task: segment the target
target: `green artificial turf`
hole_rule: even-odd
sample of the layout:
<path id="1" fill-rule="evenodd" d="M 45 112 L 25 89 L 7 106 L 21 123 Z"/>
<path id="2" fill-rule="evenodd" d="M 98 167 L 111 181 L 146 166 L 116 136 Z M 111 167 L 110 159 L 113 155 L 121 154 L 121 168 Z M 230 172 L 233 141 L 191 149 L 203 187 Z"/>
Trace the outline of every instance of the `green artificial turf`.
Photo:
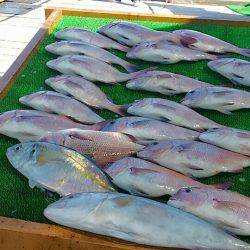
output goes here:
<path id="1" fill-rule="evenodd" d="M 16 218 L 39 222 L 47 222 L 42 213 L 45 207 L 58 197 L 43 192 L 36 188 L 33 189 L 29 188 L 27 179 L 25 178 L 8 163 L 5 154 L 7 148 L 18 141 L 0 135 L 0 216 L 14 217 Z M 20 109 L 27 108 L 18 102 L 19 97 L 38 90 L 49 89 L 44 83 L 45 79 L 56 75 L 58 73 L 46 67 L 45 63 L 55 57 L 44 50 L 46 45 L 55 41 L 53 34 L 50 34 L 45 40 L 39 51 L 32 57 L 29 63 L 20 74 L 16 82 L 10 90 L 6 97 L 0 102 L 0 112 L 16 109 Z M 156 30 L 163 30 L 168 31 L 182 28 L 193 29 L 207 33 L 244 48 L 250 47 L 250 29 L 241 27 L 211 26 L 202 26 L 191 24 L 163 23 L 157 22 L 139 21 L 135 23 L 147 26 Z M 185 62 L 172 65 L 163 65 L 143 62 L 138 62 L 145 68 L 151 66 L 157 66 L 162 70 L 178 73 L 214 84 L 229 83 L 229 80 L 210 70 L 207 66 L 207 61 L 191 62 Z M 102 89 L 116 104 L 126 104 L 138 99 L 146 97 L 164 97 L 163 95 L 140 91 L 129 90 L 125 88 L 125 83 L 113 85 L 98 84 Z M 250 110 L 235 111 L 233 115 L 226 115 L 213 111 L 200 111 L 200 113 L 217 122 L 232 127 L 249 130 L 250 128 Z M 233 189 L 245 195 L 250 195 L 250 168 L 239 174 L 220 174 L 211 178 L 201 180 L 206 183 L 213 183 L 231 181 L 235 183 Z M 113 19 L 106 19 L 73 17 L 65 16 L 60 20 L 53 33 L 61 29 L 65 27 L 74 26 L 82 27 L 90 30 L 95 31 L 101 26 L 115 20 Z M 114 114 L 108 111 L 99 111 L 97 112 L 105 118 L 115 118 Z M 179 95 L 174 97 L 169 97 L 169 99 L 177 101 L 183 97 Z M 124 53 L 113 51 L 116 54 L 125 58 Z M 234 54 L 230 55 L 239 58 L 245 58 Z M 246 89 L 246 88 L 237 86 L 237 88 Z"/>

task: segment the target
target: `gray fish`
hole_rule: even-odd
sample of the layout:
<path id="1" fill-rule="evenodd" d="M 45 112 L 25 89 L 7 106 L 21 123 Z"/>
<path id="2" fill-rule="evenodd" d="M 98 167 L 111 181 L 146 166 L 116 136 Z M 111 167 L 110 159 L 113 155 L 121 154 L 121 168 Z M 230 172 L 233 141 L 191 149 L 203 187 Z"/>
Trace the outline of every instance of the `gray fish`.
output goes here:
<path id="1" fill-rule="evenodd" d="M 171 64 L 176 63 L 182 61 L 187 61 L 210 60 L 214 60 L 218 59 L 218 56 L 195 50 L 164 41 L 158 42 L 144 42 L 135 46 L 127 52 L 126 56 L 131 59 L 138 59 L 146 61 L 162 63 L 163 64 Z"/>
<path id="2" fill-rule="evenodd" d="M 209 189 L 204 187 L 200 188 L 194 187 L 192 188 L 184 188 L 178 191 L 177 194 L 170 198 L 168 202 L 169 205 L 179 208 L 187 212 L 192 213 L 201 218 L 209 222 L 221 227 L 227 231 L 231 232 L 238 235 L 250 235 L 250 198 L 242 195 L 236 192 L 228 191 L 229 190 Z"/>
<path id="3" fill-rule="evenodd" d="M 92 107 L 99 109 L 107 109 L 111 111 L 119 114 L 124 116 L 124 106 L 116 105 L 110 100 L 108 98 L 105 93 L 100 90 L 100 88 L 91 82 L 83 78 L 78 76 L 64 75 L 58 75 L 60 76 L 53 77 L 46 80 L 45 83 L 51 87 L 55 90 L 63 94 L 72 96 L 76 99 Z"/>
<path id="4" fill-rule="evenodd" d="M 171 123 L 175 125 L 181 126 L 192 129 L 200 131 L 206 129 L 212 128 L 225 127 L 212 121 L 189 108 L 185 106 L 175 102 L 169 100 L 158 98 L 144 98 L 144 99 L 136 101 L 130 105 L 127 111 L 130 114 L 138 116 L 146 117 L 163 121 Z"/>
<path id="5" fill-rule="evenodd" d="M 244 60 L 233 58 L 224 58 L 216 60 L 215 60 L 208 63 L 208 67 L 214 71 L 215 71 L 227 78 L 232 82 L 236 84 L 241 84 L 246 86 L 250 86 L 250 73 L 249 75 L 250 69 L 250 62 Z M 249 55 L 250 57 L 250 52 Z"/>
<path id="6" fill-rule="evenodd" d="M 141 43 L 147 41 L 159 41 L 163 40 L 166 41 L 170 41 L 178 44 L 185 43 L 192 43 L 196 42 L 196 40 L 190 37 L 186 37 L 175 34 L 170 32 L 160 31 L 153 30 L 149 28 L 133 23 L 129 22 L 128 22 L 112 22 L 112 23 L 102 26 L 98 31 L 98 32 L 107 36 L 121 43 L 129 46 L 133 46 Z"/>
<path id="7" fill-rule="evenodd" d="M 103 235 L 112 236 L 121 239 L 147 245 L 165 247 L 173 247 L 189 249 L 210 249 L 231 250 L 250 249 L 249 245 L 218 228 L 206 222 L 191 214 L 165 204 L 145 198 L 112 192 L 114 193 L 81 193 L 64 197 L 54 203 L 50 204 L 44 211 L 45 217 L 59 224 L 70 227 Z"/>
<path id="8" fill-rule="evenodd" d="M 192 38 L 194 39 L 191 42 L 191 38 L 188 42 L 187 40 L 182 42 L 182 44 L 188 47 L 193 49 L 197 49 L 206 52 L 222 53 L 231 52 L 239 54 L 250 57 L 250 49 L 248 49 L 240 48 L 232 44 L 226 42 L 217 38 L 203 33 L 195 30 L 179 29 L 181 30 L 177 30 L 173 31 L 173 33 L 181 36 Z"/>
<path id="9" fill-rule="evenodd" d="M 104 62 L 92 57 L 79 55 L 66 55 L 68 56 L 63 56 L 45 63 L 50 68 L 56 70 L 64 74 L 73 75 L 79 75 L 90 81 L 97 81 L 112 84 L 119 82 L 123 82 L 134 78 L 138 76 L 149 69 L 136 72 L 132 73 L 125 73 L 121 72 L 112 66 Z"/>
<path id="10" fill-rule="evenodd" d="M 86 130 L 76 129 L 70 129 L 66 130 L 63 130 L 51 133 L 39 139 L 39 140 L 64 146 L 73 149 L 82 154 L 87 155 L 93 159 L 97 164 L 99 166 L 103 166 L 111 162 L 113 162 L 126 156 L 135 155 L 137 151 L 143 148 L 145 146 L 140 145 L 132 138 L 124 134 L 119 133 L 115 132 L 106 132 Z"/>
<path id="11" fill-rule="evenodd" d="M 53 53 L 54 54 L 62 56 L 69 55 L 73 55 L 80 54 L 88 56 L 99 59 L 100 60 L 110 64 L 116 64 L 121 66 L 127 70 L 128 72 L 132 72 L 136 71 L 140 68 L 139 67 L 128 62 L 103 49 L 94 45 L 82 42 L 76 41 L 59 41 L 61 42 L 57 42 L 47 45 L 45 49 L 49 52 Z"/>
<path id="12" fill-rule="evenodd" d="M 184 187 L 191 187 L 216 188 L 220 188 L 225 189 L 232 185 L 231 183 L 225 183 L 210 185 L 206 185 L 192 179 L 182 174 L 147 161 L 138 158 L 128 157 L 124 158 L 106 166 L 103 170 L 111 177 L 113 183 L 117 186 L 127 191 L 132 194 L 141 196 L 150 197 L 158 197 L 166 195 L 174 195 L 180 189 Z"/>
<path id="13" fill-rule="evenodd" d="M 170 95 L 175 94 L 186 93 L 190 91 L 194 90 L 198 88 L 213 86 L 212 84 L 207 83 L 191 78 L 181 75 L 163 71 L 148 71 L 144 76 L 133 79 L 127 82 L 126 87 L 130 89 L 139 90 L 144 90 L 153 92 L 157 92 L 166 95 Z"/>
<path id="14" fill-rule="evenodd" d="M 51 114 L 44 112 L 32 110 L 13 110 L 11 111 L 5 112 L 0 115 L 0 134 L 1 134 L 17 139 L 22 142 L 27 141 L 36 140 L 40 137 L 45 135 L 51 132 L 57 131 L 65 129 L 74 128 L 93 130 L 99 130 L 103 125 L 102 123 L 91 125 L 85 125 L 78 123 L 74 122 L 68 118 L 64 116 L 59 115 Z"/>
<path id="15" fill-rule="evenodd" d="M 148 160 L 179 172 L 191 177 L 199 178 L 212 176 L 221 172 L 238 172 L 243 170 L 243 168 L 250 166 L 250 157 L 214 146 L 206 143 L 189 140 L 168 140 L 153 144 L 146 147 L 137 153 L 137 157 Z"/>
<path id="16" fill-rule="evenodd" d="M 204 142 L 212 144 L 232 151 L 250 156 L 250 131 L 243 130 L 232 128 L 217 128 L 215 129 L 210 129 L 200 134 L 199 139 Z"/>
<path id="17" fill-rule="evenodd" d="M 55 113 L 73 118 L 73 119 L 83 123 L 89 124 L 98 123 L 105 120 L 99 116 L 84 104 L 74 99 L 59 93 L 52 91 L 40 91 L 21 97 L 19 100 L 21 103 L 31 107 L 38 110 L 44 111 L 50 113 Z"/>
<path id="18" fill-rule="evenodd" d="M 13 167 L 29 179 L 29 184 L 31 188 L 37 186 L 57 193 L 62 196 L 83 192 L 111 192 L 115 191 L 105 174 L 92 162 L 84 156 L 74 151 L 58 145 L 42 142 L 30 142 L 28 143 L 18 144 L 7 149 L 7 157 Z"/>
<path id="19" fill-rule="evenodd" d="M 249 92 L 237 89 L 224 87 L 207 87 L 192 91 L 186 94 L 184 98 L 181 103 L 189 107 L 207 109 L 216 110 L 222 113 L 227 114 L 231 114 L 231 111 L 242 109 L 250 109 L 250 94 Z"/>
<path id="20" fill-rule="evenodd" d="M 73 27 L 69 27 L 61 30 L 55 33 L 55 37 L 58 39 L 78 41 L 82 41 L 102 48 L 109 49 L 115 49 L 126 52 L 128 49 L 128 47 L 124 46 L 109 38 L 98 33 L 87 30 L 82 28 Z"/>
<path id="21" fill-rule="evenodd" d="M 111 131 L 120 132 L 126 134 L 131 135 L 137 139 L 138 143 L 145 145 L 168 139 L 188 139 L 192 140 L 197 139 L 200 133 L 195 131 L 184 128 L 160 121 L 147 118 L 139 117 L 131 117 L 125 117 L 114 120 L 107 121 L 104 125 L 104 127 L 100 130 L 105 131 Z"/>

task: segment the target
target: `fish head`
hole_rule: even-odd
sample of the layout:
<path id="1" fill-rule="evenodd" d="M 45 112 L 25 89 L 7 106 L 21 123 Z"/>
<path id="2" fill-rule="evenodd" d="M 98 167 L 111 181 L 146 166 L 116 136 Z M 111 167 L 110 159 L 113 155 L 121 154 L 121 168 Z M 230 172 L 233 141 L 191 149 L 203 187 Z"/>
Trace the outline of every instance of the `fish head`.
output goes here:
<path id="1" fill-rule="evenodd" d="M 65 137 L 64 133 L 62 133 L 59 131 L 60 132 L 55 132 L 49 133 L 49 134 L 44 136 L 39 139 L 40 142 L 46 142 L 59 145 L 64 145 L 65 143 L 66 138 Z"/>
<path id="2" fill-rule="evenodd" d="M 156 160 L 161 158 L 166 152 L 172 148 L 171 143 L 163 143 L 167 145 L 165 146 L 160 142 L 155 142 L 147 146 L 138 152 L 137 155 L 139 158 L 152 160 L 156 159 Z"/>
<path id="3" fill-rule="evenodd" d="M 129 168 L 130 162 L 130 157 L 126 157 L 120 160 L 117 160 L 116 162 L 109 164 L 102 169 L 112 178 L 110 179 L 115 179 L 117 175 L 121 174 L 123 172 L 127 172 L 125 171 Z"/>
<path id="4" fill-rule="evenodd" d="M 116 34 L 119 30 L 119 22 L 112 22 L 108 24 L 101 27 L 98 31 L 99 33 L 109 35 L 107 34 L 113 33 L 115 32 Z"/>
<path id="5" fill-rule="evenodd" d="M 68 195 L 49 205 L 44 211 L 44 216 L 53 221 L 64 225 L 76 227 L 80 223 L 84 223 L 84 219 L 86 218 L 102 204 L 108 197 L 108 193 L 77 193 L 79 194 Z"/>
<path id="6" fill-rule="evenodd" d="M 39 146 L 35 143 L 22 143 L 15 145 L 7 149 L 6 155 L 8 159 L 13 166 L 15 168 L 19 171 L 25 175 L 25 173 L 29 172 L 29 170 L 32 166 L 37 160 L 37 156 L 39 155 Z"/>
<path id="7" fill-rule="evenodd" d="M 147 57 L 148 53 L 149 55 L 150 50 L 154 50 L 156 47 L 156 42 L 152 42 L 148 41 L 150 42 L 146 42 L 138 44 L 134 46 L 127 52 L 126 56 L 131 59 L 135 59 L 139 57 Z"/>
<path id="8" fill-rule="evenodd" d="M 212 128 L 200 134 L 199 138 L 203 141 L 207 142 L 211 142 L 211 143 L 215 141 L 222 140 L 225 136 L 229 134 L 231 132 L 227 129 L 223 128 Z"/>
<path id="9" fill-rule="evenodd" d="M 104 126 L 101 128 L 101 132 L 102 131 L 117 132 L 120 131 L 120 125 L 123 123 L 119 120 L 121 119 L 123 118 L 121 118 L 119 119 L 108 120 L 104 122 Z"/>
<path id="10" fill-rule="evenodd" d="M 0 116 L 0 131 L 1 133 L 1 128 L 5 127 L 8 122 L 9 121 L 14 117 L 15 117 L 16 112 L 14 111 L 9 111 L 7 112 L 1 113 Z"/>
<path id="11" fill-rule="evenodd" d="M 169 205 L 186 210 L 187 211 L 191 211 L 207 202 L 209 196 L 206 189 L 205 189 L 193 187 L 191 188 L 182 188 L 174 195 L 169 199 L 168 204 Z"/>
<path id="12" fill-rule="evenodd" d="M 68 75 L 57 75 L 59 76 L 51 77 L 45 80 L 45 82 L 48 86 L 59 85 L 63 84 L 72 76 Z"/>
<path id="13" fill-rule="evenodd" d="M 33 93 L 19 98 L 19 102 L 25 105 L 28 105 L 29 107 L 29 104 L 33 99 L 39 97 L 37 96 L 42 96 L 48 91 L 37 91 L 39 92 L 35 92 Z"/>
<path id="14" fill-rule="evenodd" d="M 65 55 L 67 56 L 62 56 L 55 59 L 51 60 L 46 63 L 46 66 L 52 69 L 60 71 L 60 68 L 66 68 L 66 70 L 69 66 L 69 63 L 72 56 L 70 55 Z"/>
<path id="15" fill-rule="evenodd" d="M 131 114 L 136 114 L 136 112 L 142 110 L 142 109 L 146 109 L 148 105 L 148 103 L 146 99 L 141 99 L 143 100 L 137 100 L 132 103 L 131 106 L 128 107 L 127 112 Z"/>
<path id="16" fill-rule="evenodd" d="M 55 37 L 58 39 L 66 39 L 71 38 L 72 33 L 76 32 L 75 31 L 75 28 L 69 27 L 67 27 L 63 29 L 59 31 L 58 30 L 55 34 Z"/>
<path id="17" fill-rule="evenodd" d="M 62 41 L 58 42 L 52 43 L 46 46 L 45 49 L 47 52 L 54 53 L 60 52 L 62 45 L 63 47 L 66 43 L 65 41 Z"/>
<path id="18" fill-rule="evenodd" d="M 235 59 L 233 58 L 222 58 L 208 62 L 208 67 L 213 70 L 216 71 L 224 71 L 224 70 L 232 67 L 235 61 Z"/>
<path id="19" fill-rule="evenodd" d="M 141 89 L 141 87 L 142 87 L 151 81 L 152 81 L 152 78 L 156 78 L 155 79 L 157 78 L 153 76 L 146 76 L 144 77 L 136 78 L 131 80 L 127 82 L 126 87 L 130 89 Z M 147 73 L 145 74 L 147 75 Z"/>
<path id="20" fill-rule="evenodd" d="M 203 99 L 207 96 L 207 89 L 205 88 L 201 88 L 199 89 L 193 90 L 188 92 L 182 100 L 181 104 L 183 105 L 192 107 L 193 106 L 199 106 L 199 103 L 201 103 Z"/>

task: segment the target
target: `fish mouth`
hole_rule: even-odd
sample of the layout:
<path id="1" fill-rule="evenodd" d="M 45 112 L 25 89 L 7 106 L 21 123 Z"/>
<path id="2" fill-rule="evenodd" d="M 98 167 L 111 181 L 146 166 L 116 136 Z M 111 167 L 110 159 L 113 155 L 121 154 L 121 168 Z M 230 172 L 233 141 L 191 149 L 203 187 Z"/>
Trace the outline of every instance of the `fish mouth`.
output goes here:
<path id="1" fill-rule="evenodd" d="M 52 69 L 56 69 L 56 59 L 54 60 L 48 61 L 46 64 L 46 66 Z"/>

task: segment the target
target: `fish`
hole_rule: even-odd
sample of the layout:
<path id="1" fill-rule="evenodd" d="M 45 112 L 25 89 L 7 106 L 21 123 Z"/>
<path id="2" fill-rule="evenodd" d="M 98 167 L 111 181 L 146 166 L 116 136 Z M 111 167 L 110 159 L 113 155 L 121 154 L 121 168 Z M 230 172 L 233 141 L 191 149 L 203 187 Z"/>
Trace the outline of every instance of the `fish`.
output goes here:
<path id="1" fill-rule="evenodd" d="M 240 85 L 250 86 L 250 74 L 249 76 L 250 68 L 250 62 L 248 61 L 235 58 L 220 58 L 222 59 L 215 60 L 208 63 L 208 67 L 212 70 L 218 73 L 227 78 L 233 83 L 237 85 L 242 84 Z"/>
<path id="2" fill-rule="evenodd" d="M 100 60 L 88 56 L 78 55 L 66 55 L 68 56 L 63 56 L 53 60 L 48 61 L 46 64 L 51 69 L 59 71 L 61 73 L 71 75 L 79 75 L 83 77 L 87 80 L 96 82 L 97 81 L 112 84 L 119 82 L 123 82 L 134 78 L 139 76 L 149 69 L 139 71 L 132 73 L 125 73 L 121 72 L 109 64 Z"/>
<path id="3" fill-rule="evenodd" d="M 193 140 L 198 139 L 200 133 L 196 131 L 191 130 L 168 123 L 160 121 L 147 118 L 130 116 L 132 117 L 124 117 L 112 120 L 108 120 L 104 125 L 101 130 L 104 131 L 110 131 L 119 132 L 133 136 L 139 144 L 145 145 L 164 140 L 169 139 L 188 139 Z"/>
<path id="4" fill-rule="evenodd" d="M 191 49 L 171 43 L 167 43 L 166 41 L 162 41 L 158 42 L 144 42 L 134 46 L 125 55 L 130 59 L 139 59 L 144 61 L 155 62 L 165 64 L 171 64 L 176 63 L 182 61 L 187 61 L 210 60 L 215 60 L 219 58 L 219 56 L 210 54 L 200 51 Z"/>
<path id="5" fill-rule="evenodd" d="M 225 183 L 210 185 L 206 185 L 192 179 L 184 175 L 174 171 L 155 164 L 141 159 L 132 157 L 126 157 L 119 160 L 102 168 L 109 176 L 114 184 L 120 188 L 127 191 L 131 194 L 136 195 L 147 197 L 158 197 L 166 195 L 174 195 L 180 189 L 186 187 L 193 187 L 222 188 L 226 188 L 230 187 L 233 183 Z"/>
<path id="6" fill-rule="evenodd" d="M 14 110 L 5 112 L 0 115 L 0 134 L 19 140 L 21 142 L 32 141 L 36 140 L 42 136 L 46 135 L 47 133 L 71 128 L 76 128 L 92 130 L 100 130 L 103 126 L 102 122 L 97 124 L 91 125 L 86 125 L 75 122 L 64 116 L 46 113 L 46 112 L 31 110 Z"/>
<path id="7" fill-rule="evenodd" d="M 209 177 L 217 174 L 221 172 L 229 172 L 231 173 L 240 172 L 246 167 L 250 166 L 250 157 L 244 155 L 220 148 L 216 146 L 205 143 L 191 140 L 185 140 L 175 139 L 173 140 L 167 140 L 149 145 L 137 153 L 138 157 L 143 159 L 148 160 L 165 167 L 176 171 L 188 176 L 192 178 L 198 178 Z"/>
<path id="8" fill-rule="evenodd" d="M 185 43 L 192 43 L 196 42 L 196 39 L 190 38 L 192 37 L 182 36 L 170 32 L 162 31 L 157 31 L 137 24 L 129 22 L 112 22 L 108 24 L 101 27 L 98 31 L 100 33 L 128 46 L 134 46 L 143 42 L 148 41 L 159 41 L 163 40 L 166 41 L 170 41 L 178 44 Z"/>
<path id="9" fill-rule="evenodd" d="M 185 93 L 194 90 L 198 88 L 207 87 L 211 87 L 214 85 L 207 83 L 198 80 L 181 75 L 163 71 L 148 71 L 143 77 L 139 77 L 131 80 L 127 82 L 126 86 L 128 89 L 139 90 L 144 90 L 152 92 L 156 92 L 160 93 L 164 95 L 171 95 Z"/>
<path id="10" fill-rule="evenodd" d="M 61 146 L 44 142 L 28 142 L 26 143 L 18 144 L 8 148 L 6 155 L 12 166 L 25 176 L 29 181 L 29 185 L 32 189 L 36 186 L 57 193 L 62 196 L 83 192 L 114 192 L 115 190 L 106 175 L 94 163 L 84 156 L 74 151 Z"/>
<path id="11" fill-rule="evenodd" d="M 83 103 L 87 104 L 87 105 L 97 109 L 106 109 L 121 115 L 125 115 L 126 111 L 125 107 L 122 105 L 118 105 L 114 104 L 98 86 L 91 82 L 83 78 L 78 76 L 64 75 L 57 75 L 59 76 L 49 78 L 45 80 L 46 84 L 58 92 L 63 93 L 61 94 L 72 96 L 76 99 Z"/>
<path id="12" fill-rule="evenodd" d="M 80 153 L 88 156 L 94 160 L 98 166 L 104 166 L 110 163 L 127 156 L 135 155 L 137 151 L 143 148 L 144 146 L 138 144 L 133 138 L 123 134 L 115 132 L 107 132 L 86 130 L 76 129 L 70 129 L 66 130 L 63 130 L 51 133 L 40 138 L 39 141 L 51 143 L 67 147 L 76 151 Z"/>
<path id="13" fill-rule="evenodd" d="M 232 128 L 227 127 L 223 128 L 218 128 L 210 129 L 204 132 L 199 135 L 199 139 L 204 142 L 212 144 L 228 150 L 246 155 L 250 156 L 250 131 L 243 130 Z"/>
<path id="14" fill-rule="evenodd" d="M 66 196 L 51 204 L 44 210 L 44 216 L 50 220 L 61 225 L 94 233 L 109 236 L 137 243 L 146 245 L 164 247 L 173 247 L 189 249 L 217 249 L 224 250 L 249 249 L 250 247 L 247 243 L 240 240 L 209 223 L 191 214 L 163 203 L 141 197 L 112 192 L 108 193 L 82 193 Z"/>
<path id="15" fill-rule="evenodd" d="M 201 32 L 195 30 L 181 29 L 180 30 L 176 30 L 172 33 L 182 36 L 186 37 L 193 38 L 193 43 L 190 38 L 189 41 L 182 41 L 182 44 L 188 47 L 193 49 L 197 49 L 205 52 L 222 53 L 230 52 L 235 53 L 246 56 L 250 57 L 250 49 L 240 48 L 234 45 L 217 38 Z"/>
<path id="16" fill-rule="evenodd" d="M 67 116 L 79 122 L 87 124 L 91 124 L 98 123 L 104 121 L 104 119 L 91 110 L 91 109 L 82 103 L 74 99 L 60 93 L 52 91 L 39 91 L 34 93 L 24 96 L 19 99 L 19 102 L 23 104 L 31 107 L 37 110 L 44 111 L 50 113 L 55 113 Z"/>
<path id="17" fill-rule="evenodd" d="M 116 64 L 121 66 L 129 72 L 133 72 L 139 70 L 139 66 L 137 66 L 128 62 L 101 48 L 91 44 L 78 41 L 60 41 L 48 45 L 44 48 L 49 52 L 60 56 L 70 55 L 74 55 L 79 54 L 89 56 L 100 60 L 110 64 Z"/>
<path id="18" fill-rule="evenodd" d="M 185 106 L 175 102 L 169 100 L 158 98 L 144 98 L 133 103 L 128 107 L 127 112 L 132 115 L 145 117 L 163 121 L 168 122 L 175 125 L 180 126 L 199 131 L 202 131 L 206 129 L 212 128 L 225 127 L 203 116 L 189 108 Z"/>
<path id="19" fill-rule="evenodd" d="M 168 202 L 169 205 L 183 210 L 187 212 L 191 213 L 205 220 L 223 228 L 225 230 L 237 235 L 250 235 L 250 198 L 245 196 L 238 193 L 227 190 L 215 189 L 209 189 L 205 187 L 194 187 L 190 188 L 184 188 L 179 190 Z"/>
<path id="20" fill-rule="evenodd" d="M 55 37 L 58 39 L 73 41 L 81 41 L 87 43 L 106 49 L 114 49 L 119 50 L 125 52 L 128 50 L 128 47 L 120 44 L 113 40 L 109 38 L 98 33 L 87 30 L 82 28 L 76 27 L 67 27 L 55 33 Z"/>
<path id="21" fill-rule="evenodd" d="M 250 94 L 249 92 L 237 89 L 225 87 L 207 87 L 205 88 L 201 88 L 187 93 L 183 99 L 181 103 L 182 104 L 189 107 L 196 108 L 215 110 L 222 113 L 230 115 L 232 111 L 243 109 L 250 109 Z"/>

